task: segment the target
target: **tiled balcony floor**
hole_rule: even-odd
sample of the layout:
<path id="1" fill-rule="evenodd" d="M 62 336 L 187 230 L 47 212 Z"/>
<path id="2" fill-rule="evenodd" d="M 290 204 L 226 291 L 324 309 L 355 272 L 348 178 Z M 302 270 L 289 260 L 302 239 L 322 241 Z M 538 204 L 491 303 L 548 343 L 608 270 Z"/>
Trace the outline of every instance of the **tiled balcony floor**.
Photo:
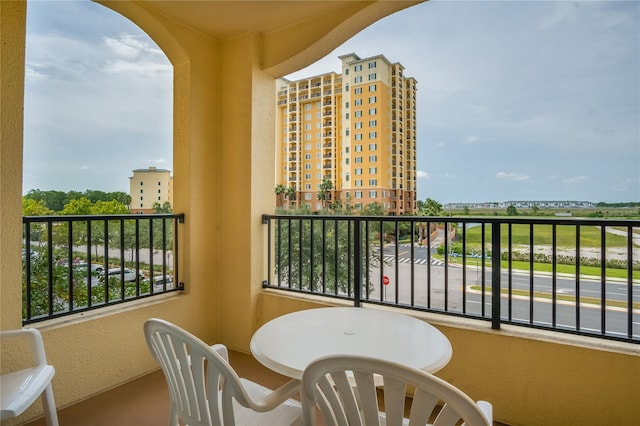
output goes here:
<path id="1" fill-rule="evenodd" d="M 60 426 L 148 426 L 167 425 L 169 412 L 169 396 L 167 386 L 162 372 L 159 370 L 150 374 L 137 379 L 97 396 L 58 411 Z M 289 379 L 274 372 L 263 366 L 250 355 L 230 350 L 229 354 L 230 362 L 239 375 L 273 389 L 285 384 Z M 26 424 L 25 426 L 47 426 L 42 418 Z M 494 426 L 508 426 L 502 423 L 494 422 Z"/>

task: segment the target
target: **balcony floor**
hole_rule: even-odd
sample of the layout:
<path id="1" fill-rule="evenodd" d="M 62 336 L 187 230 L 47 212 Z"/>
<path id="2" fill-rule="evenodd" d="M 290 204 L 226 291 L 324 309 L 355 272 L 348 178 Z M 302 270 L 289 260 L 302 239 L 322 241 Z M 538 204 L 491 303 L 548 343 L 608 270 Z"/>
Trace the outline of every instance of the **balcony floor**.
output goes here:
<path id="1" fill-rule="evenodd" d="M 154 372 L 96 396 L 58 411 L 59 422 L 61 426 L 110 426 L 117 425 L 154 426 L 167 424 L 169 413 L 169 394 L 162 370 L 158 370 Z M 250 355 L 230 350 L 229 354 L 230 362 L 239 375 L 273 389 L 285 384 L 289 379 L 270 370 L 263 366 Z M 25 426 L 47 426 L 43 418 L 25 424 Z M 505 424 L 494 421 L 494 426 L 509 426 Z"/>
<path id="2" fill-rule="evenodd" d="M 154 426 L 167 424 L 169 413 L 169 394 L 163 373 L 159 370 L 150 374 L 69 407 L 58 410 L 59 422 L 61 426 L 110 426 L 117 425 Z M 229 350 L 230 362 L 239 375 L 274 389 L 287 382 L 289 379 L 271 371 L 259 363 L 250 355 Z M 25 424 L 29 426 L 47 426 L 43 418 Z"/>

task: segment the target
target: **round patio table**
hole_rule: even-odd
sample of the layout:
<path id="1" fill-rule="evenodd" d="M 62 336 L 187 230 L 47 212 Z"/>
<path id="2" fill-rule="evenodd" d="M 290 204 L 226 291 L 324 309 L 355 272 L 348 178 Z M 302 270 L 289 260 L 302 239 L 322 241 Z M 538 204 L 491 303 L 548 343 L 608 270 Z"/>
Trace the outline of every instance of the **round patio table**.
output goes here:
<path id="1" fill-rule="evenodd" d="M 285 376 L 300 380 L 307 365 L 317 358 L 333 355 L 355 355 L 373 357 L 391 361 L 432 373 L 444 367 L 451 359 L 452 349 L 450 342 L 444 334 L 428 323 L 407 315 L 389 311 L 359 307 L 328 307 L 303 310 L 278 317 L 266 323 L 253 334 L 250 346 L 253 356 L 266 367 Z"/>

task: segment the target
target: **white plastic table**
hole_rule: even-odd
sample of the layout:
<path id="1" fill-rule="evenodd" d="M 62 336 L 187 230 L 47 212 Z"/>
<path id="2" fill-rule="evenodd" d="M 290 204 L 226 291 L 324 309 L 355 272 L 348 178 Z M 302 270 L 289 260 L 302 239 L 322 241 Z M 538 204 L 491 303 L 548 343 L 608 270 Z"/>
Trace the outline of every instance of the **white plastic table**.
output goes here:
<path id="1" fill-rule="evenodd" d="M 266 367 L 285 376 L 300 380 L 304 370 L 311 361 L 323 356 L 348 354 L 375 357 L 406 365 L 432 373 L 444 367 L 452 357 L 452 347 L 445 335 L 428 323 L 404 314 L 381 310 L 359 307 L 329 307 L 299 311 L 278 317 L 266 323 L 254 333 L 250 346 L 253 356 Z"/>

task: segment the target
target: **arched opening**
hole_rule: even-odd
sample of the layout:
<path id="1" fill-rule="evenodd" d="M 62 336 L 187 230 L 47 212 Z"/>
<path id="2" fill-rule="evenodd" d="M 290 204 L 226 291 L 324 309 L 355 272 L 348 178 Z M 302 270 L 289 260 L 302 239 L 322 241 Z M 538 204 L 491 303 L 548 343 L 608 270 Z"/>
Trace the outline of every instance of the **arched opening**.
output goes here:
<path id="1" fill-rule="evenodd" d="M 131 206 L 150 212 L 154 202 L 173 204 L 170 191 L 153 188 L 153 193 L 143 194 L 130 192 L 130 181 L 133 171 L 150 169 L 173 171 L 173 68 L 166 56 L 146 33 L 124 17 L 97 3 L 87 2 L 28 2 L 26 47 L 23 194 L 33 190 L 71 192 L 83 194 L 88 190 L 109 193 L 124 193 L 131 196 Z"/>

